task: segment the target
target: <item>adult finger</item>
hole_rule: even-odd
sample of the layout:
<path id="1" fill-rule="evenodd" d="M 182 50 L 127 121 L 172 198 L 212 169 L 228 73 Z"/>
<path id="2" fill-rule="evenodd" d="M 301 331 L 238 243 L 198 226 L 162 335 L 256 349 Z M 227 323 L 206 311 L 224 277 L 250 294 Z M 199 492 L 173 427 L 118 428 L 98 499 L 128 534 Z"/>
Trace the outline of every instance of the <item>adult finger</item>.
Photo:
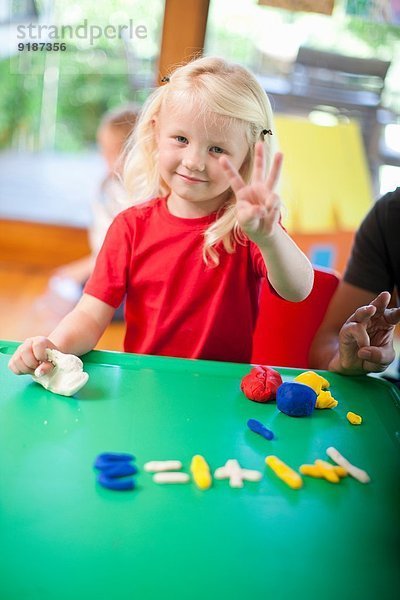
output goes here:
<path id="1" fill-rule="evenodd" d="M 267 189 L 271 191 L 275 188 L 280 175 L 283 159 L 283 154 L 279 152 L 275 154 L 273 161 L 272 166 L 267 179 L 266 184 Z"/>
<path id="2" fill-rule="evenodd" d="M 392 346 L 390 344 L 384 347 L 369 346 L 360 348 L 358 352 L 358 356 L 366 363 L 371 370 L 372 370 L 371 366 L 374 366 L 374 371 L 379 372 L 384 370 L 392 363 L 395 358 L 395 352 Z"/>
<path id="3" fill-rule="evenodd" d="M 354 322 L 344 324 L 339 333 L 339 338 L 340 344 L 343 348 L 352 347 L 356 344 L 358 348 L 366 347 L 369 346 L 370 340 L 367 332 L 363 324 Z"/>
<path id="4" fill-rule="evenodd" d="M 370 318 L 373 317 L 376 312 L 376 306 L 372 304 L 360 307 L 346 320 L 345 324 L 354 323 L 363 323 L 363 324 L 367 323 Z"/>
<path id="5" fill-rule="evenodd" d="M 236 195 L 245 185 L 244 181 L 237 170 L 232 164 L 226 156 L 219 158 L 219 162 L 223 170 L 226 175 L 229 182 L 230 186 Z"/>
<path id="6" fill-rule="evenodd" d="M 393 308 L 391 309 L 386 309 L 384 312 L 384 317 L 388 324 L 393 325 L 397 325 L 400 321 L 400 308 Z"/>
<path id="7" fill-rule="evenodd" d="M 253 183 L 262 183 L 265 178 L 265 159 L 264 146 L 262 142 L 257 142 L 255 146 L 254 163 L 253 167 L 252 180 Z"/>
<path id="8" fill-rule="evenodd" d="M 382 365 L 374 363 L 364 360 L 362 363 L 362 367 L 366 374 L 367 373 L 380 373 L 386 370 L 386 369 L 388 365 Z"/>
<path id="9" fill-rule="evenodd" d="M 369 304 L 375 306 L 379 309 L 383 309 L 383 310 L 387 308 L 391 299 L 391 294 L 387 291 L 383 291 L 373 300 Z"/>

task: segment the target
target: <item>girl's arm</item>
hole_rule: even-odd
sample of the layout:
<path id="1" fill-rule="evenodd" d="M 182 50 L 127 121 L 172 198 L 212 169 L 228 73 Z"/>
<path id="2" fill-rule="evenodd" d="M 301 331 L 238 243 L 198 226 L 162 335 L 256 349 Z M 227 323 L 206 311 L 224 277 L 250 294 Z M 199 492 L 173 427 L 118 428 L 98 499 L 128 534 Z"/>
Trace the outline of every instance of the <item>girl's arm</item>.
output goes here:
<path id="1" fill-rule="evenodd" d="M 259 142 L 255 147 L 254 165 L 251 182 L 246 185 L 239 173 L 226 156 L 220 158 L 220 163 L 226 174 L 230 185 L 236 196 L 236 207 L 238 223 L 249 239 L 253 241 L 260 249 L 267 268 L 269 281 L 279 295 L 287 300 L 296 302 L 304 300 L 310 293 L 313 285 L 314 273 L 310 262 L 279 224 L 280 208 L 280 198 L 274 191 L 279 178 L 283 157 L 281 153 L 276 154 L 269 174 L 266 179 L 264 174 L 265 166 L 263 143 Z"/>
<path id="2" fill-rule="evenodd" d="M 64 353 L 79 355 L 83 354 L 93 349 L 111 320 L 115 309 L 111 306 L 94 297 L 84 293 L 77 305 L 69 314 L 65 316 L 53 331 L 49 334 L 48 338 L 41 336 L 29 338 L 21 345 L 17 349 L 11 359 L 8 366 L 16 374 L 34 373 L 37 367 L 41 365 L 40 372 L 44 374 L 52 369 L 52 365 L 47 362 L 46 348 L 55 348 Z"/>
<path id="3" fill-rule="evenodd" d="M 267 268 L 269 282 L 279 295 L 288 301 L 297 302 L 304 300 L 312 290 L 314 276 L 312 267 L 308 259 L 282 227 L 277 226 L 273 234 L 257 243 L 262 255 Z"/>
<path id="4" fill-rule="evenodd" d="M 49 336 L 50 341 L 62 352 L 80 355 L 92 350 L 104 332 L 110 322 L 115 311 L 113 307 L 98 299 L 88 294 L 84 294 L 76 306 L 69 314 L 65 316 Z"/>

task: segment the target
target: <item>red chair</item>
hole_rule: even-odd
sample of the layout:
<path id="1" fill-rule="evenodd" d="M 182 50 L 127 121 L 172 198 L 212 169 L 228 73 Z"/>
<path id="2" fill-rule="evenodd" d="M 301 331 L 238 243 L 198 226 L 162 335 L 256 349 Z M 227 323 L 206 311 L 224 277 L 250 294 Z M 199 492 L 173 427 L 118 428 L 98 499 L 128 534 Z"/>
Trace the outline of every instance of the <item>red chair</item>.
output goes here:
<path id="1" fill-rule="evenodd" d="M 252 363 L 269 365 L 308 368 L 308 354 L 314 336 L 322 321 L 332 296 L 339 282 L 339 276 L 333 271 L 314 269 L 315 275 L 314 285 L 310 294 L 304 301 L 297 303 L 286 301 L 273 294 L 265 282 L 261 290 L 259 315 L 254 334 L 253 343 Z"/>

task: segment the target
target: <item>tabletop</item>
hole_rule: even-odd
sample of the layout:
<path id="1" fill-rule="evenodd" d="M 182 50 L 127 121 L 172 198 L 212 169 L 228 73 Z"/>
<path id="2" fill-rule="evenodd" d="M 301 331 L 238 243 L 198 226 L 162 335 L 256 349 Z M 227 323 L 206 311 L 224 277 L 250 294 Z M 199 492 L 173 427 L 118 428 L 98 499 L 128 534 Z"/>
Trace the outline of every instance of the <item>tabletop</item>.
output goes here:
<path id="1" fill-rule="evenodd" d="M 399 586 L 400 490 L 400 396 L 395 386 L 375 377 L 348 377 L 322 372 L 331 384 L 330 390 L 339 403 L 335 409 L 315 410 L 311 417 L 293 418 L 278 411 L 275 402 L 260 404 L 248 400 L 240 390 L 240 380 L 250 369 L 250 365 L 94 351 L 82 358 L 90 381 L 72 398 L 52 394 L 26 376 L 15 377 L 6 367 L 17 343 L 0 340 L 0 596 L 1 600 L 140 599 L 164 598 L 185 599 L 299 598 L 388 599 L 396 597 Z M 230 488 L 228 480 L 214 480 L 211 489 L 202 491 L 191 481 L 183 485 L 158 485 L 142 467 L 147 461 L 173 459 L 183 461 L 183 471 L 189 473 L 190 460 L 197 453 L 205 457 L 212 473 L 229 459 L 236 458 L 242 467 L 263 472 L 260 482 L 246 482 L 241 489 Z M 354 464 L 368 472 L 372 481 L 365 485 L 348 476 L 338 484 L 306 477 L 300 490 L 289 489 L 265 464 L 265 457 L 273 453 L 297 471 L 301 464 L 325 458 L 328 446 L 333 446 Z M 134 491 L 120 492 L 103 489 L 97 482 L 93 463 L 97 455 L 105 451 L 133 453 L 139 470 Z M 246 424 L 249 418 L 258 419 L 275 433 L 271 442 L 249 430 Z M 363 416 L 361 426 L 352 426 L 345 417 L 349 410 Z M 284 381 L 291 381 L 301 371 L 285 368 L 279 369 Z"/>

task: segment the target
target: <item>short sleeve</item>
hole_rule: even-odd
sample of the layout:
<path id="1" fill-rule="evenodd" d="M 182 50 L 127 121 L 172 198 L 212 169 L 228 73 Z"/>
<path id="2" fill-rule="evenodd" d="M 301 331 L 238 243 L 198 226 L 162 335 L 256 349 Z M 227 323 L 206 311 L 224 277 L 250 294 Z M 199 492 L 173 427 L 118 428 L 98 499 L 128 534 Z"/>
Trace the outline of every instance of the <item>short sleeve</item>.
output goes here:
<path id="1" fill-rule="evenodd" d="M 133 232 L 124 213 L 120 213 L 114 220 L 109 228 L 103 244 L 97 258 L 94 270 L 84 288 L 83 292 L 91 295 L 116 308 L 120 305 L 126 293 L 131 258 L 131 254 Z"/>
<path id="2" fill-rule="evenodd" d="M 350 284 L 375 293 L 386 290 L 391 291 L 394 286 L 394 281 L 387 243 L 387 225 L 386 221 L 387 205 L 384 198 L 376 202 L 363 221 L 356 234 L 350 258 L 343 279 Z"/>

